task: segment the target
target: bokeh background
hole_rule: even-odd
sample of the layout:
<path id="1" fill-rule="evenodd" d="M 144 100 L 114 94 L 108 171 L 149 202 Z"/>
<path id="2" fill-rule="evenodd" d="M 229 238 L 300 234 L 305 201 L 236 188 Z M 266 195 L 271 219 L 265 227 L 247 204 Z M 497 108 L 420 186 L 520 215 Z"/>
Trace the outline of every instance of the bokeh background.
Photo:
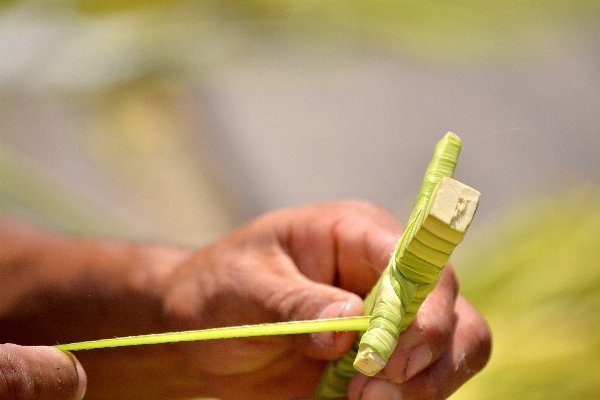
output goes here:
<path id="1" fill-rule="evenodd" d="M 434 146 L 447 130 L 458 134 L 465 142 L 455 177 L 483 192 L 476 222 L 454 258 L 465 294 L 486 314 L 495 336 L 494 354 L 488 367 L 455 395 L 454 399 L 600 399 L 600 144 L 600 1 L 559 0 L 515 1 L 309 1 L 77 0 L 43 1 L 4 0 L 0 2 L 0 210 L 62 232 L 202 246 L 252 218 L 272 209 L 340 198 L 361 198 L 384 204 L 406 220 Z"/>

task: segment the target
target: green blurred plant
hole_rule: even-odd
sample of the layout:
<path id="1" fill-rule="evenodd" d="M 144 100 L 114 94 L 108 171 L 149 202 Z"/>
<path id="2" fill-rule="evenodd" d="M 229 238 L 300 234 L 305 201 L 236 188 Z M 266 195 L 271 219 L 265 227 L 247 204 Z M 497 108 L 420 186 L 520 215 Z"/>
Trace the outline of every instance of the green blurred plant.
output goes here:
<path id="1" fill-rule="evenodd" d="M 593 26 L 600 18 L 600 2 L 596 0 L 467 1 L 413 0 L 392 1 L 386 0 L 337 0 L 333 1 L 301 0 L 272 1 L 268 0 L 227 1 L 163 0 L 69 0 L 33 3 L 15 0 L 7 3 L 14 7 L 21 5 L 41 11 L 51 18 L 66 17 L 77 20 L 86 16 L 90 22 L 105 21 L 107 30 L 121 29 L 124 35 L 139 41 L 141 35 L 152 39 L 154 45 L 145 50 L 171 56 L 167 62 L 148 57 L 160 66 L 160 73 L 181 73 L 182 61 L 201 63 L 208 62 L 197 53 L 216 51 L 212 46 L 198 47 L 198 43 L 205 42 L 207 37 L 228 57 L 264 46 L 276 46 L 285 42 L 285 48 L 295 41 L 303 50 L 325 47 L 329 52 L 343 48 L 368 48 L 440 62 L 456 64 L 481 64 L 492 65 L 544 55 L 556 48 L 565 48 L 571 44 L 572 35 L 583 26 Z M 119 26 L 119 15 L 125 16 L 132 23 Z M 107 37 L 116 46 L 119 34 Z M 128 57 L 127 52 L 117 53 L 116 57 Z M 174 52 L 171 48 L 189 51 Z"/>
<path id="2" fill-rule="evenodd" d="M 5 146 L 0 146 L 0 215 L 5 213 L 30 220 L 52 229 L 82 234 L 103 234 L 119 232 L 124 235 L 133 234 L 131 228 L 121 219 L 82 194 L 78 191 L 71 188 L 59 179 L 34 162 L 18 152 L 8 150 Z"/>
<path id="3" fill-rule="evenodd" d="M 511 212 L 501 221 L 488 226 L 490 234 L 479 242 L 471 242 L 471 252 L 455 263 L 466 267 L 461 271 L 462 291 L 479 308 L 489 321 L 494 335 L 494 349 L 490 364 L 476 377 L 454 396 L 453 400 L 466 399 L 596 399 L 600 398 L 600 336 L 597 332 L 600 328 L 600 189 L 593 187 L 579 187 L 558 195 L 539 196 Z"/>

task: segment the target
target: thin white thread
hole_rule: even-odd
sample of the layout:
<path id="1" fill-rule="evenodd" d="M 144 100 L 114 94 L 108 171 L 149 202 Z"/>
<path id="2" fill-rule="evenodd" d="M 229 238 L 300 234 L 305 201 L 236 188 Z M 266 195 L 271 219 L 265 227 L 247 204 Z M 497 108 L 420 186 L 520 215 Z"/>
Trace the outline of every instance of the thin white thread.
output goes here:
<path id="1" fill-rule="evenodd" d="M 507 128 L 494 131 L 479 137 L 471 144 L 474 145 L 483 140 L 491 136 L 494 136 L 500 133 L 510 131 L 518 131 L 522 128 L 515 127 L 513 128 Z"/>

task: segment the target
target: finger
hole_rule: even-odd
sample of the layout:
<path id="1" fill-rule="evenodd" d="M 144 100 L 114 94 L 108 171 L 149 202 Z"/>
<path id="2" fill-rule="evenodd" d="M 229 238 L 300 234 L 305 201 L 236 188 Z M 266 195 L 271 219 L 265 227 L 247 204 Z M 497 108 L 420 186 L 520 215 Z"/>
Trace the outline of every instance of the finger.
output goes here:
<path id="1" fill-rule="evenodd" d="M 459 287 L 457 278 L 451 265 L 447 265 L 435 290 L 427 297 L 410 327 L 400 335 L 398 343 L 386 366 L 380 375 L 395 383 L 402 383 L 412 378 L 440 358 L 448 349 L 454 328 L 455 308 Z"/>
<path id="2" fill-rule="evenodd" d="M 429 368 L 402 385 L 403 399 L 423 399 L 446 398 L 483 368 L 489 359 L 491 352 L 492 335 L 487 323 L 474 307 L 463 298 L 459 296 L 456 306 L 456 321 L 454 333 L 450 348 L 438 361 Z"/>
<path id="3" fill-rule="evenodd" d="M 278 320 L 285 321 L 296 321 L 360 316 L 363 312 L 363 300 L 355 294 L 335 287 L 313 281 L 299 274 L 295 275 L 287 275 L 283 274 L 275 277 L 267 277 L 268 284 L 264 285 L 265 302 L 275 306 Z M 344 331 L 334 332 L 328 331 L 296 336 L 294 338 L 296 348 L 302 349 L 305 355 L 314 358 L 330 360 L 340 358 L 350 349 L 358 333 Z"/>
<path id="4" fill-rule="evenodd" d="M 50 347 L 40 347 L 20 346 L 12 344 L 1 344 L 0 349 L 0 398 L 8 400 L 15 399 L 74 400 L 83 398 L 87 384 L 87 377 L 82 367 L 73 355 Z"/>
<path id="5" fill-rule="evenodd" d="M 410 327 L 400 335 L 398 343 L 384 370 L 373 378 L 358 373 L 352 380 L 348 389 L 349 398 L 353 400 L 384 399 L 396 399 L 400 392 L 400 383 L 405 382 L 436 361 L 446 352 L 450 343 L 454 327 L 455 304 L 459 290 L 457 278 L 451 265 L 447 265 L 436 288 L 426 299 Z"/>
<path id="6" fill-rule="evenodd" d="M 351 381 L 348 393 L 350 400 L 419 400 L 447 398 L 463 384 L 483 368 L 489 359 L 491 350 L 491 332 L 484 318 L 463 297 L 458 297 L 455 310 L 457 316 L 455 320 L 454 333 L 448 349 L 437 361 L 428 368 L 403 384 L 396 384 L 382 378 L 374 377 L 369 377 L 359 374 Z"/>
<path id="7" fill-rule="evenodd" d="M 304 352 L 307 356 L 320 359 L 334 360 L 342 357 L 345 353 L 349 351 L 352 345 L 356 341 L 357 332 L 353 331 L 331 331 L 327 332 L 319 332 L 308 335 L 299 336 L 295 339 L 300 346 L 304 345 Z M 340 318 L 358 316 L 362 315 L 363 311 L 363 304 L 361 299 L 356 295 L 346 292 L 346 298 L 342 300 L 331 301 L 323 308 L 313 315 L 312 319 L 317 319 Z M 320 292 L 313 289 L 313 294 L 319 295 L 325 298 L 332 295 L 338 298 L 338 295 L 324 291 Z"/>
<path id="8" fill-rule="evenodd" d="M 342 201 L 315 205 L 296 209 L 285 210 L 274 215 L 277 234 L 280 242 L 303 274 L 315 281 L 337 286 L 363 296 L 370 290 L 385 267 L 402 231 L 402 226 L 390 211 L 373 203 L 357 201 Z"/>

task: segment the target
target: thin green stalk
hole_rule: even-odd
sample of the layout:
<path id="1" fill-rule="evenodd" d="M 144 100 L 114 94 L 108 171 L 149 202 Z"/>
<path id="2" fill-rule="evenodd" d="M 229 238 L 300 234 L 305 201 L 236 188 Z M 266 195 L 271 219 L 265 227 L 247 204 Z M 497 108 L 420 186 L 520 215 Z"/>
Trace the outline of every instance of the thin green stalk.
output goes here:
<path id="1" fill-rule="evenodd" d="M 346 318 L 338 318 L 317 320 L 295 321 L 276 323 L 218 328 L 144 335 L 114 338 L 80 342 L 53 346 L 59 349 L 67 351 L 84 350 L 113 347 L 180 342 L 189 341 L 235 338 L 277 335 L 299 334 L 329 331 L 361 331 L 367 329 L 369 317 L 348 317 Z"/>

